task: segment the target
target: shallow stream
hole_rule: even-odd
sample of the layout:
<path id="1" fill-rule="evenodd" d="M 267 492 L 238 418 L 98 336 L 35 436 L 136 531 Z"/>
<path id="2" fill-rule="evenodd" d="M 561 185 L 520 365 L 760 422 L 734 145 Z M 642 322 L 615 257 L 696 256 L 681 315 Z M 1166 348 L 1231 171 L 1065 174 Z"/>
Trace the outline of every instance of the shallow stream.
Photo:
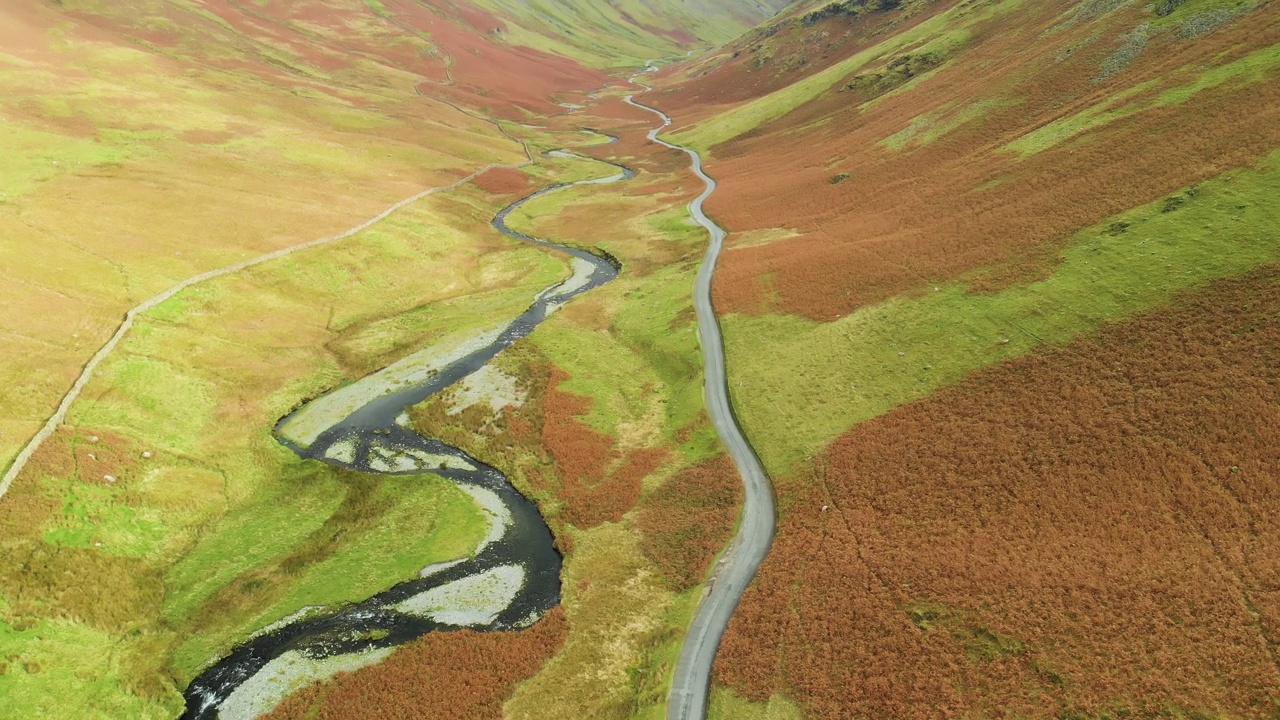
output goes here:
<path id="1" fill-rule="evenodd" d="M 561 557 L 554 547 L 552 535 L 535 505 L 518 492 L 500 471 L 454 447 L 416 433 L 405 420 L 406 411 L 483 368 L 503 350 L 530 333 L 566 302 L 616 278 L 621 266 L 613 257 L 529 236 L 506 226 L 508 215 L 533 199 L 576 185 L 605 184 L 634 178 L 633 170 L 615 165 L 619 172 L 611 177 L 546 187 L 505 207 L 492 220 L 493 227 L 511 238 L 571 255 L 572 276 L 540 292 L 528 309 L 496 333 L 489 333 L 462 347 L 448 363 L 419 374 L 419 382 L 369 383 L 376 396 L 361 399 L 356 409 L 313 435 L 305 445 L 290 438 L 287 428 L 309 409 L 305 405 L 276 423 L 276 438 L 302 457 L 365 473 L 388 475 L 434 474 L 452 481 L 474 497 L 493 523 L 489 534 L 473 556 L 424 568 L 419 578 L 400 583 L 364 601 L 334 609 L 306 609 L 264 630 L 206 669 L 187 687 L 185 719 L 252 716 L 271 707 L 298 663 L 318 665 L 338 656 L 357 656 L 375 662 L 389 649 L 434 631 L 462 629 L 505 630 L 529 626 L 560 602 Z"/>

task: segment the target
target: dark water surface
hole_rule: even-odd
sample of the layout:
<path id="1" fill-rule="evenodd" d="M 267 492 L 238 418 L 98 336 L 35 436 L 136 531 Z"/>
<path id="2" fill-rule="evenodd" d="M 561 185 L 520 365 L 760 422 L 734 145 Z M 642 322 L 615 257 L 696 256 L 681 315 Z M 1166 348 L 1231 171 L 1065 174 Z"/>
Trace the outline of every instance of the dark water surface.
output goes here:
<path id="1" fill-rule="evenodd" d="M 293 650 L 315 659 L 398 646 L 430 632 L 463 628 L 397 610 L 394 606 L 421 593 L 504 566 L 517 565 L 524 570 L 524 581 L 513 601 L 488 624 L 464 626 L 476 630 L 506 630 L 530 625 L 560 602 L 561 555 L 553 548 L 553 537 L 535 505 L 516 490 L 502 472 L 441 441 L 424 437 L 396 422 L 407 409 L 435 395 L 478 370 L 516 341 L 527 336 L 560 305 L 617 277 L 621 264 L 606 253 L 598 254 L 526 235 L 506 226 L 509 214 L 535 198 L 576 185 L 601 184 L 634 178 L 634 171 L 618 165 L 619 174 L 610 178 L 549 186 L 511 204 L 494 216 L 491 225 L 511 238 L 568 254 L 591 265 L 586 282 L 563 281 L 540 293 L 530 307 L 503 329 L 497 339 L 441 369 L 426 382 L 375 398 L 324 432 L 306 449 L 287 440 L 279 433 L 297 411 L 276 423 L 276 438 L 300 456 L 365 473 L 389 475 L 437 474 L 460 485 L 488 491 L 498 498 L 511 516 L 503 537 L 485 546 L 478 554 L 423 577 L 400 583 L 366 600 L 292 621 L 237 646 L 231 653 L 203 671 L 187 688 L 184 720 L 216 719 L 220 706 L 241 685 L 282 654 Z M 448 458 L 440 468 L 438 458 Z"/>

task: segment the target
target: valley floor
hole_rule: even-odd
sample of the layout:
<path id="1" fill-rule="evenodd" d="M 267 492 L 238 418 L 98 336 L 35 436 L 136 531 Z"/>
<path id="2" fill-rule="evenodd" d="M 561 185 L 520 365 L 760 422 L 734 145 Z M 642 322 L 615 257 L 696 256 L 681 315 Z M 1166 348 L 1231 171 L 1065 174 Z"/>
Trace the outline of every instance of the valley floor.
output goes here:
<path id="1" fill-rule="evenodd" d="M 1280 707 L 1280 436 L 1280 82 L 1280 10 L 1274 0 L 1071 0 L 802 0 L 796 3 L 381 0 L 377 2 L 84 1 L 68 7 L 19 2 L 0 8 L 0 405 L 0 718 L 197 718 L 182 693 L 259 633 L 304 628 L 329 649 L 308 654 L 302 638 L 224 700 L 222 717 L 701 718 L 904 718 L 1272 720 Z M 515 618 L 533 567 L 485 555 L 535 526 L 553 563 L 545 606 Z M 368 401 L 410 396 L 488 345 L 503 350 L 369 425 Z M 652 56 L 678 57 L 644 73 L 644 92 L 623 80 Z M 498 476 L 510 503 L 477 485 Z M 518 337 L 501 333 L 534 306 Z M 522 497 L 535 524 L 511 518 Z"/>

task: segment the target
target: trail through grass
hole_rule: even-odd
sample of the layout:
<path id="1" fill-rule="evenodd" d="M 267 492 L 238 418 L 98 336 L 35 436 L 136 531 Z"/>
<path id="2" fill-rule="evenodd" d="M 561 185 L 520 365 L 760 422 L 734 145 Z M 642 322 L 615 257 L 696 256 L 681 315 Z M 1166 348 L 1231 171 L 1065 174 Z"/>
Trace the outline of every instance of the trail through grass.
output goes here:
<path id="1" fill-rule="evenodd" d="M 416 575 L 423 566 L 473 553 L 488 525 L 474 501 L 451 484 L 433 476 L 362 479 L 295 457 L 269 435 L 274 422 L 300 400 L 415 350 L 433 337 L 524 310 L 534 294 L 567 273 L 562 259 L 500 239 L 483 221 L 502 203 L 470 187 L 407 208 L 402 216 L 335 245 L 321 246 L 183 291 L 139 320 L 71 409 L 67 426 L 52 437 L 49 456 L 29 466 L 30 481 L 14 483 L 6 503 L 57 501 L 49 510 L 23 518 L 32 528 L 5 538 L 0 557 L 7 568 L 30 554 L 62 551 L 24 573 L 0 576 L 0 601 L 21 600 L 0 612 L 6 656 L 33 667 L 71 646 L 98 661 L 100 683 L 60 684 L 54 673 L 43 678 L 0 674 L 4 707 L 22 717 L 53 717 L 41 707 L 84 707 L 83 717 L 175 717 L 182 706 L 174 688 L 253 631 L 304 608 L 358 600 Z M 87 617 L 83 583 L 92 581 L 94 596 L 148 598 L 156 607 L 111 607 L 125 627 L 99 628 Z M 129 571 L 106 574 L 70 570 L 109 557 Z M 47 628 L 55 616 L 62 631 L 29 633 L 24 627 Z M 131 627 L 147 642 L 123 642 Z M 159 688 L 139 696 L 138 686 Z M 89 433 L 107 435 L 94 444 Z"/>

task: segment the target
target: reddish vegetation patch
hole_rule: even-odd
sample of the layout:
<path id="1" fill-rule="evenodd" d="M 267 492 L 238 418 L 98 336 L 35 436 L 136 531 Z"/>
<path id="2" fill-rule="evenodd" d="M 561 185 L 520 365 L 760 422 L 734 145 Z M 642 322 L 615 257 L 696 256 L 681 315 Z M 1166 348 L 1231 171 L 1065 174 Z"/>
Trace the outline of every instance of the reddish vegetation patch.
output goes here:
<path id="1" fill-rule="evenodd" d="M 38 125 L 46 125 L 63 135 L 80 138 L 93 138 L 97 136 L 100 129 L 96 123 L 90 119 L 78 116 L 69 116 L 61 117 L 47 113 L 35 101 L 15 103 L 15 106 L 7 111 L 7 115 L 22 122 L 28 122 Z"/>
<path id="2" fill-rule="evenodd" d="M 868 107 L 864 91 L 834 92 L 745 137 L 714 148 L 711 172 L 722 181 L 707 210 L 733 231 L 782 226 L 799 230 L 798 237 L 726 252 L 716 282 L 716 302 L 723 311 L 753 313 L 780 310 L 826 321 L 889 296 L 957 277 L 978 267 L 1002 263 L 1004 271 L 984 279 L 981 289 L 996 288 L 1044 273 L 1059 247 L 1078 230 L 1232 168 L 1251 163 L 1280 145 L 1280 83 L 1230 84 L 1200 93 L 1184 104 L 1152 109 L 1109 124 L 1024 159 L 998 148 L 1049 122 L 1104 103 L 1117 91 L 1157 78 L 1173 86 L 1192 82 L 1202 66 L 1215 65 L 1272 44 L 1280 37 L 1280 13 L 1259 11 L 1193 41 L 1168 32 L 1155 37 L 1133 65 L 1108 80 L 1095 81 L 1105 58 L 1121 43 L 1120 35 L 1147 17 L 1140 5 L 1051 35 L 1044 34 L 1063 10 L 1058 3 L 1029 3 L 976 29 L 966 48 L 908 92 L 881 96 Z M 930 144 L 892 150 L 877 144 L 929 112 L 959 113 L 976 101 L 994 99 L 1015 103 L 963 125 Z M 864 69 L 864 75 L 885 70 L 881 65 Z M 849 176 L 840 183 L 831 182 L 839 172 Z"/>
<path id="3" fill-rule="evenodd" d="M 577 418 L 590 412 L 591 400 L 559 390 L 557 386 L 570 376 L 557 368 L 553 368 L 545 400 L 542 430 L 542 439 L 557 465 L 561 479 L 560 497 L 564 502 L 563 517 L 578 528 L 588 529 L 604 522 L 617 522 L 639 499 L 643 479 L 656 469 L 668 452 L 661 448 L 632 450 L 624 454 L 614 448 L 613 438 L 595 431 Z"/>
<path id="4" fill-rule="evenodd" d="M 29 537 L 38 533 L 43 529 L 62 505 L 58 500 L 41 493 L 31 483 L 17 483 L 5 495 L 4 502 L 0 504 L 0 525 L 9 537 Z"/>
<path id="5" fill-rule="evenodd" d="M 256 43 L 283 49 L 299 60 L 302 65 L 316 68 L 324 72 L 336 72 L 352 67 L 356 61 L 355 53 L 342 51 L 342 47 L 332 47 L 327 43 L 317 43 L 303 33 L 293 24 L 295 19 L 306 23 L 338 29 L 350 27 L 352 18 L 346 12 L 333 6 L 304 3 L 297 8 L 300 12 L 292 13 L 277 7 L 274 14 L 253 12 L 226 1 L 213 0 L 205 3 L 206 9 L 222 18 L 240 34 Z"/>
<path id="6" fill-rule="evenodd" d="M 613 451 L 613 439 L 588 427 L 577 418 L 590 412 L 592 399 L 559 390 L 560 383 L 569 378 L 569 374 L 553 366 L 544 404 L 542 436 L 560 471 L 567 478 L 580 479 L 587 482 L 597 483 L 603 480 L 609 461 L 620 459 L 622 454 Z"/>
<path id="7" fill-rule="evenodd" d="M 644 184 L 632 183 L 627 186 L 626 193 L 630 196 L 641 196 L 667 192 L 693 192 L 696 184 L 701 189 L 700 183 L 688 170 L 688 158 L 684 153 L 656 146 L 646 136 L 648 129 L 657 125 L 657 116 L 646 113 L 651 122 L 637 124 L 623 130 L 614 129 L 620 139 L 615 143 L 582 149 L 584 154 L 621 163 L 635 170 L 649 173 L 666 178 L 645 179 Z M 678 198 L 673 198 L 673 202 L 681 204 Z"/>
<path id="8" fill-rule="evenodd" d="M 515 168 L 494 168 L 477 177 L 473 182 L 484 191 L 493 194 L 514 194 L 526 191 L 529 186 L 529 179 L 527 175 Z"/>
<path id="9" fill-rule="evenodd" d="M 958 386 L 854 428 L 838 440 L 805 476 L 786 483 L 788 502 L 774 548 L 736 614 L 717 662 L 718 679 L 755 700 L 781 691 L 805 704 L 808 717 L 1089 717 L 1201 717 L 1272 718 L 1280 704 L 1280 391 L 1280 269 L 1272 268 L 1183 296 L 1178 305 L 1103 331 L 1058 350 L 1044 350 L 979 373 Z"/>
<path id="10" fill-rule="evenodd" d="M 144 16 L 101 12 L 69 11 L 64 14 L 83 23 L 75 32 L 118 35 L 161 47 L 176 49 L 204 65 L 251 74 L 278 86 L 306 88 L 364 106 L 374 102 L 360 93 L 345 91 L 343 82 L 359 83 L 370 62 L 426 79 L 418 92 L 471 108 L 486 108 L 505 117 L 523 119 L 527 112 L 551 113 L 560 109 L 549 99 L 558 92 L 587 89 L 600 85 L 607 76 L 563 57 L 503 43 L 488 34 L 502 23 L 479 9 L 456 9 L 452 3 L 387 0 L 378 11 L 365 3 L 287 2 L 272 0 L 252 7 L 224 0 L 212 0 L 201 7 L 222 22 L 167 4 Z M 386 74 L 374 74 L 368 82 L 386 85 Z M 446 73 L 446 66 L 452 64 L 452 79 Z M 330 74 L 345 82 L 328 81 Z"/>
<path id="11" fill-rule="evenodd" d="M 353 64 L 351 48 L 320 37 L 291 23 L 290 8 L 262 8 L 252 11 L 220 0 L 202 5 L 207 14 L 196 13 L 171 4 L 161 4 L 148 9 L 148 13 L 118 13 L 113 10 L 66 11 L 65 15 L 79 21 L 76 33 L 105 33 L 159 47 L 172 49 L 205 66 L 246 73 L 276 85 L 304 87 L 337 97 L 345 95 L 329 83 L 319 80 L 312 69 L 328 72 L 348 70 Z M 330 6 L 318 18 L 341 12 Z M 317 15 L 312 5 L 301 4 L 311 16 Z"/>
<path id="12" fill-rule="evenodd" d="M 76 473 L 75 445 L 78 440 L 74 429 L 67 425 L 60 425 L 51 436 L 34 451 L 28 465 L 30 475 L 34 477 L 41 476 L 59 478 L 73 477 Z"/>
<path id="13" fill-rule="evenodd" d="M 475 428 L 486 427 L 488 449 L 479 452 L 492 463 L 526 479 L 533 489 L 533 496 L 550 505 L 543 510 L 561 548 L 568 552 L 566 523 L 585 530 L 606 522 L 617 522 L 638 503 L 645 478 L 653 473 L 670 455 L 666 447 L 619 449 L 614 438 L 593 429 L 579 418 L 590 411 L 592 400 L 561 390 L 559 386 L 569 375 L 533 353 L 527 354 L 521 375 L 527 383 L 528 397 L 520 407 L 507 407 L 500 418 L 490 424 L 487 409 L 472 407 L 455 416 L 447 415 L 448 405 L 440 402 L 412 409 L 411 415 L 419 428 L 452 444 L 464 446 L 475 441 Z M 521 462 L 516 448 L 533 457 L 533 463 Z"/>
<path id="14" fill-rule="evenodd" d="M 647 111 L 624 102 L 622 97 L 610 96 L 593 101 L 589 111 L 592 117 L 620 121 L 632 121 L 644 124 L 646 131 L 657 124 L 657 116 Z M 613 80 L 610 85 L 622 88 L 628 94 L 632 94 L 637 101 L 647 103 L 644 89 L 623 80 Z M 610 123 L 610 127 L 616 127 L 617 123 Z"/>
<path id="15" fill-rule="evenodd" d="M 32 476 L 62 479 L 73 479 L 92 484 L 108 484 L 120 481 L 140 457 L 131 440 L 110 431 L 87 428 L 73 428 L 64 424 L 55 433 L 35 451 L 28 466 Z"/>
<path id="16" fill-rule="evenodd" d="M 37 5 L 6 4 L 0 11 L 0 41 L 8 53 L 22 57 L 39 57 L 49 51 L 49 42 L 44 30 L 54 22 L 52 14 L 47 8 Z"/>
<path id="17" fill-rule="evenodd" d="M 581 480 L 564 483 L 562 494 L 567 504 L 565 515 L 567 519 L 579 528 L 591 528 L 603 522 L 618 522 L 627 511 L 634 507 L 641 493 L 643 480 L 655 471 L 669 455 L 665 448 L 642 448 L 629 451 L 620 465 L 612 471 L 604 482 L 591 485 Z"/>
<path id="18" fill-rule="evenodd" d="M 194 130 L 190 130 L 182 133 L 179 137 L 184 142 L 194 144 L 209 144 L 207 145 L 219 144 L 227 142 L 238 137 L 238 133 L 230 131 Z"/>
<path id="19" fill-rule="evenodd" d="M 502 717 L 502 705 L 520 681 L 532 676 L 563 643 L 568 625 L 558 607 L 531 628 L 510 632 L 436 632 L 402 647 L 382 663 L 311 686 L 292 696 L 264 718 L 271 720 L 337 720 L 373 718 L 448 718 L 458 720 L 489 720 Z"/>
<path id="20" fill-rule="evenodd" d="M 482 107 L 509 119 L 525 119 L 524 111 L 546 114 L 561 110 L 549 99 L 556 93 L 574 90 L 582 90 L 603 84 L 608 77 L 602 72 L 585 68 L 569 59 L 529 48 L 512 46 L 490 40 L 486 33 L 501 22 L 478 10 L 468 9 L 461 18 L 452 4 L 431 0 L 430 5 L 440 16 L 456 18 L 456 22 L 434 20 L 423 30 L 454 59 L 452 73 L 456 87 L 424 86 L 421 91 L 428 95 L 455 98 L 465 105 Z M 480 27 L 488 28 L 483 33 L 476 30 Z"/>
<path id="21" fill-rule="evenodd" d="M 637 524 L 642 533 L 641 548 L 677 592 L 693 587 L 704 580 L 714 558 L 725 546 L 732 534 L 742 497 L 741 481 L 735 465 L 726 453 L 701 464 L 684 469 L 645 499 L 640 508 Z"/>
<path id="22" fill-rule="evenodd" d="M 124 437 L 107 431 L 95 431 L 80 429 L 74 448 L 77 480 L 97 484 L 109 484 L 121 481 L 132 465 L 138 462 L 138 454 L 133 448 L 133 443 Z"/>
<path id="23" fill-rule="evenodd" d="M 0 526 L 8 543 L 0 545 L 0 591 L 13 618 L 24 618 L 52 616 L 77 620 L 109 632 L 123 633 L 137 626 L 137 618 L 159 616 L 164 595 L 164 585 L 156 570 L 141 559 L 112 555 L 98 549 L 103 544 L 95 533 L 54 543 L 11 542 L 15 538 L 38 537 L 59 527 L 61 520 L 69 519 L 79 526 L 96 516 L 71 494 L 65 498 L 47 490 L 51 487 L 78 486 L 78 482 L 117 487 L 127 493 L 128 471 L 136 457 L 128 440 L 109 432 L 63 425 L 35 451 L 26 472 L 41 482 L 15 483 L 0 502 Z M 168 686 L 156 675 L 146 675 L 133 690 L 149 697 L 159 697 Z M 68 577 L 78 578 L 79 582 L 67 583 Z"/>

